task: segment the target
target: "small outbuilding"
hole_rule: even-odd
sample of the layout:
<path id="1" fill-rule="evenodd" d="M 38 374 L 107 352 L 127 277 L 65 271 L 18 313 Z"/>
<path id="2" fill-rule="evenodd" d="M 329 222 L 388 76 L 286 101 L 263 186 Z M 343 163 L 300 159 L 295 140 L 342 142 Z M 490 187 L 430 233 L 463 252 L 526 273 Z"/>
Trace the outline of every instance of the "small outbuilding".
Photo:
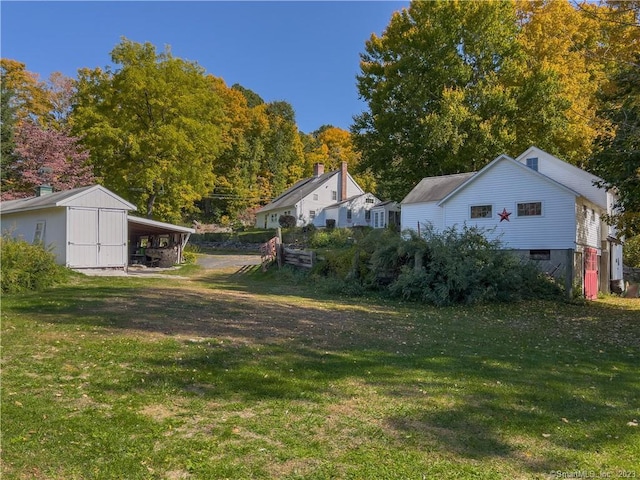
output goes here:
<path id="1" fill-rule="evenodd" d="M 33 243 L 41 243 L 51 250 L 59 264 L 76 269 L 114 268 L 126 269 L 129 264 L 167 267 L 181 262 L 184 248 L 194 229 L 128 215 L 137 208 L 103 186 L 94 185 L 53 193 L 50 187 L 40 187 L 35 197 L 1 202 L 0 208 L 1 233 Z"/>
<path id="2" fill-rule="evenodd" d="M 50 248 L 59 264 L 72 268 L 125 268 L 128 263 L 128 212 L 137 208 L 133 205 L 107 189 L 99 185 L 84 187 L 53 193 L 50 187 L 40 187 L 35 197 L 1 202 L 0 211 L 2 232 L 35 243 L 41 243 Z"/>

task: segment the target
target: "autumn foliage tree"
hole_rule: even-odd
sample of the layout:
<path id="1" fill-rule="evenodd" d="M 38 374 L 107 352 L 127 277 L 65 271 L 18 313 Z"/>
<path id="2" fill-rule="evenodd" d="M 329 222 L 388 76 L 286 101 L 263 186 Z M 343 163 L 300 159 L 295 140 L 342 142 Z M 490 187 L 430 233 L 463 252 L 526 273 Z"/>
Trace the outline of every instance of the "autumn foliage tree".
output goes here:
<path id="1" fill-rule="evenodd" d="M 159 54 L 151 43 L 141 44 L 124 39 L 111 52 L 113 67 L 80 70 L 71 121 L 75 132 L 83 135 L 83 142 L 91 150 L 91 159 L 97 175 L 105 186 L 136 204 L 142 214 L 162 220 L 178 222 L 186 212 L 193 212 L 196 202 L 211 191 L 215 177 L 213 171 L 214 162 L 222 149 L 222 133 L 227 126 L 222 109 L 222 102 L 215 92 L 210 79 L 199 65 L 174 57 L 168 48 Z"/>
<path id="2" fill-rule="evenodd" d="M 598 93 L 609 88 L 611 72 L 638 50 L 637 21 L 602 22 L 597 19 L 617 14 L 614 5 L 585 3 L 578 7 L 567 0 L 462 2 L 452 1 L 412 2 L 408 8 L 395 14 L 382 35 L 372 35 L 361 57 L 358 91 L 370 108 L 356 117 L 352 130 L 356 147 L 363 155 L 361 166 L 375 173 L 383 196 L 400 199 L 424 176 L 477 170 L 501 153 L 516 155 L 534 145 L 584 168 L 593 152 L 593 142 L 608 126 L 598 115 Z"/>
<path id="3" fill-rule="evenodd" d="M 16 128 L 15 137 L 15 161 L 7 167 L 8 171 L 7 180 L 3 183 L 2 194 L 3 200 L 33 196 L 36 187 L 43 185 L 51 185 L 55 191 L 67 190 L 92 184 L 94 180 L 92 168 L 88 163 L 89 152 L 80 145 L 77 138 L 60 131 L 50 128 L 44 128 L 30 121 L 24 121 Z"/>

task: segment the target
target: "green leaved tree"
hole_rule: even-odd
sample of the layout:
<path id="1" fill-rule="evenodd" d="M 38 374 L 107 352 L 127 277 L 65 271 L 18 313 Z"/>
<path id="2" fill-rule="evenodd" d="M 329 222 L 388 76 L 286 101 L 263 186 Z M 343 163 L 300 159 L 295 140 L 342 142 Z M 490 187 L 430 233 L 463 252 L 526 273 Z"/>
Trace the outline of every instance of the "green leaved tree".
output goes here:
<path id="1" fill-rule="evenodd" d="M 110 54 L 114 67 L 84 69 L 79 72 L 75 102 L 71 120 L 74 132 L 83 138 L 84 144 L 90 149 L 96 174 L 105 186 L 137 205 L 139 211 L 147 216 L 168 221 L 177 221 L 185 214 L 194 210 L 194 204 L 210 191 L 214 181 L 213 165 L 222 148 L 222 134 L 227 127 L 221 100 L 214 90 L 215 79 L 206 75 L 205 71 L 197 64 L 174 57 L 168 48 L 159 54 L 151 43 L 140 44 L 123 38 Z"/>

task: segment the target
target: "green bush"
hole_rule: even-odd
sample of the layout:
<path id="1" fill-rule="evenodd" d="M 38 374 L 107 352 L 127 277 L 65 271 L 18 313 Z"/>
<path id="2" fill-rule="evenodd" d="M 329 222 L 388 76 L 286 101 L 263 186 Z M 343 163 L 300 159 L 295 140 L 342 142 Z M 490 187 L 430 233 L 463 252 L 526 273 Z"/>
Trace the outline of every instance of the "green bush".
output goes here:
<path id="1" fill-rule="evenodd" d="M 623 253 L 623 260 L 625 265 L 629 267 L 636 268 L 640 268 L 640 236 L 636 236 L 626 240 L 624 244 Z"/>
<path id="2" fill-rule="evenodd" d="M 3 293 L 15 293 L 33 290 L 40 290 L 67 280 L 69 270 L 56 264 L 54 255 L 39 244 L 32 245 L 21 239 L 14 239 L 7 235 L 0 238 L 1 262 L 1 289 Z"/>
<path id="3" fill-rule="evenodd" d="M 196 264 L 197 255 L 201 250 L 198 244 L 192 244 L 188 243 L 185 247 L 182 253 L 182 257 L 183 263 L 188 264 Z"/>
<path id="4" fill-rule="evenodd" d="M 363 288 L 386 292 L 392 296 L 437 305 L 468 304 L 495 301 L 513 301 L 530 297 L 553 297 L 562 293 L 558 285 L 538 270 L 535 265 L 521 261 L 517 256 L 501 248 L 500 240 L 489 240 L 482 229 L 465 226 L 460 232 L 453 227 L 439 234 L 426 225 L 421 236 L 414 232 L 407 232 L 403 237 L 387 229 L 375 230 L 360 233 L 362 238 L 351 238 L 352 245 L 348 248 L 333 248 L 323 253 L 324 260 L 314 268 L 314 274 L 333 278 L 342 291 L 359 291 Z M 332 246 L 331 238 L 333 231 L 319 231 L 314 238 L 315 245 Z M 358 232 L 352 232 L 353 237 L 359 236 Z M 345 284 L 350 284 L 354 288 L 347 288 Z"/>

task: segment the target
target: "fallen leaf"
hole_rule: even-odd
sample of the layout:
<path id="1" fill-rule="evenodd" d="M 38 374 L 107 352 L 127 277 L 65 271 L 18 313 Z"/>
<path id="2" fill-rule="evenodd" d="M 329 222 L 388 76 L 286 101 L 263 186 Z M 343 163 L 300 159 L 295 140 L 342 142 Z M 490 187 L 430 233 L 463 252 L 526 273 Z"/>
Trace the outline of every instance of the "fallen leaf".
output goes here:
<path id="1" fill-rule="evenodd" d="M 547 433 L 543 433 L 542 436 L 545 438 L 549 438 L 551 435 Z"/>

